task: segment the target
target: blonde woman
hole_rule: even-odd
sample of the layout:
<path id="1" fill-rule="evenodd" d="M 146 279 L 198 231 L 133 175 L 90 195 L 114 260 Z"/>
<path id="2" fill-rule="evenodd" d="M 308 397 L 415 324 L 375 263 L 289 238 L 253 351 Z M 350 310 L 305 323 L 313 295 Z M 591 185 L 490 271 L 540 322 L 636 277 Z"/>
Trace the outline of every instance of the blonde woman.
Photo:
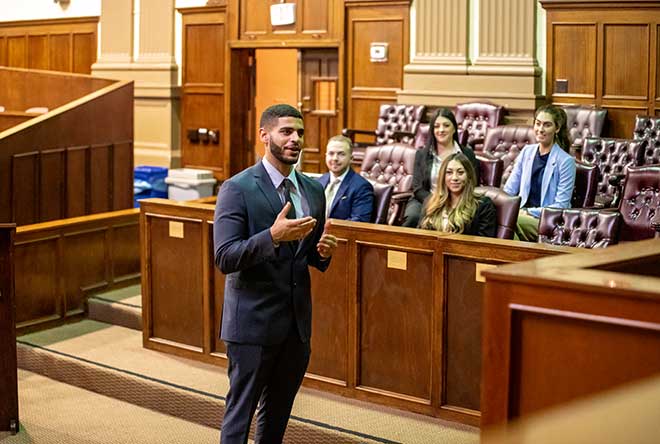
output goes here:
<path id="1" fill-rule="evenodd" d="M 473 165 L 463 153 L 454 153 L 447 157 L 443 163 L 439 172 L 434 193 L 429 198 L 426 202 L 419 227 L 425 229 L 447 232 L 488 237 L 496 237 L 496 211 L 493 203 L 489 198 L 475 193 L 476 175 Z"/>

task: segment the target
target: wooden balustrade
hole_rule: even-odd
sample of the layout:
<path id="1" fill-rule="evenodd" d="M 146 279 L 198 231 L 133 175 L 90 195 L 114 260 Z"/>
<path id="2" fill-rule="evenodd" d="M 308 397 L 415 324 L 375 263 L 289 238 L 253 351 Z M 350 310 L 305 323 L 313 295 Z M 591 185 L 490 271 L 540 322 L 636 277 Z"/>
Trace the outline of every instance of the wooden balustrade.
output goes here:
<path id="1" fill-rule="evenodd" d="M 311 359 L 305 381 L 306 385 L 346 396 L 384 404 L 416 412 L 474 424 L 479 424 L 480 400 L 482 283 L 480 271 L 491 266 L 572 252 L 576 249 L 459 235 L 444 235 L 430 231 L 333 220 L 332 231 L 339 239 L 339 245 L 328 270 L 323 274 L 312 269 L 313 321 Z M 160 199 L 150 199 L 141 202 L 140 228 L 141 235 L 144 347 L 219 365 L 226 365 L 225 347 L 218 335 L 222 314 L 224 277 L 214 265 L 212 238 L 214 206 L 209 204 L 176 202 Z"/>

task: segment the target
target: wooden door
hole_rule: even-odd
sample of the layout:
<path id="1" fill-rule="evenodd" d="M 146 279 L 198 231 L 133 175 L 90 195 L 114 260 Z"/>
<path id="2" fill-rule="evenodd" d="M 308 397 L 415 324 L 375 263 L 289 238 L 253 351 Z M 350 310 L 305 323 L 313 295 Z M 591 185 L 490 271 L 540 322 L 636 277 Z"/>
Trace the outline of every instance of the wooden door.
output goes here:
<path id="1" fill-rule="evenodd" d="M 285 103 L 296 107 L 298 103 L 298 49 L 255 49 L 255 56 L 256 64 L 255 111 L 254 115 L 255 123 L 254 127 L 256 135 L 254 145 L 255 160 L 264 156 L 264 147 L 258 136 L 260 118 L 262 111 L 271 105 Z"/>
<path id="2" fill-rule="evenodd" d="M 338 54 L 337 49 L 302 49 L 301 54 L 301 99 L 305 128 L 305 147 L 302 162 L 303 171 L 317 173 L 324 173 L 327 169 L 325 163 L 325 150 L 328 139 L 338 133 Z"/>

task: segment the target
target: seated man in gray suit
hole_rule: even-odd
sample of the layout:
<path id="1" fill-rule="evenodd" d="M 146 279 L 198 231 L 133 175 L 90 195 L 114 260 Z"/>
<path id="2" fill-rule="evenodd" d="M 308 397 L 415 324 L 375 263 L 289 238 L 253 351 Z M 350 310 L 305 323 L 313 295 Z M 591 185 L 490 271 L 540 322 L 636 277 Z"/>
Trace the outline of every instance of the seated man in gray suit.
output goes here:
<path id="1" fill-rule="evenodd" d="M 352 157 L 352 146 L 349 138 L 340 135 L 330 138 L 326 150 L 326 164 L 329 171 L 318 179 L 325 190 L 326 202 L 326 217 L 331 218 L 355 221 L 370 222 L 373 208 L 374 194 L 372 185 L 360 175 L 355 173 L 350 166 Z"/>

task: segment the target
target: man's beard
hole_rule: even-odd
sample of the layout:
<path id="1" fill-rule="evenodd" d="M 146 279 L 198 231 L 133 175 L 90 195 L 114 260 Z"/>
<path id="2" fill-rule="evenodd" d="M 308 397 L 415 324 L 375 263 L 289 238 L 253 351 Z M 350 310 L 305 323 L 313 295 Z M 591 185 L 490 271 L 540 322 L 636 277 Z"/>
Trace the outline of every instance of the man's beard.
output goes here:
<path id="1" fill-rule="evenodd" d="M 283 153 L 285 149 L 278 145 L 271 140 L 269 146 L 270 151 L 273 156 L 277 159 L 284 164 L 289 165 L 294 165 L 297 163 L 300 153 L 298 150 L 298 156 L 292 159 L 285 158 Z"/>

